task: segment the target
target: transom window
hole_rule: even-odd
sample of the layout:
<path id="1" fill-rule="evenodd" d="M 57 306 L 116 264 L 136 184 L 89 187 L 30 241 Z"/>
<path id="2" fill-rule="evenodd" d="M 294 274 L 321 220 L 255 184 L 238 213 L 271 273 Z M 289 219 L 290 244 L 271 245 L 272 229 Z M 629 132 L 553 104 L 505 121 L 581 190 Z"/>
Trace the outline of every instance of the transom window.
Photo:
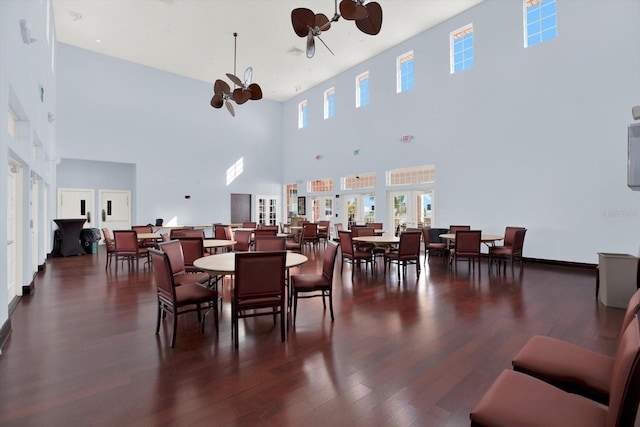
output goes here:
<path id="1" fill-rule="evenodd" d="M 473 25 L 470 24 L 451 33 L 450 40 L 451 73 L 453 73 L 470 68 L 474 65 L 474 50 L 473 29 Z"/>
<path id="2" fill-rule="evenodd" d="M 322 179 L 310 181 L 308 183 L 308 193 L 315 193 L 331 191 L 334 189 L 333 179 L 330 178 L 326 179 Z"/>
<path id="3" fill-rule="evenodd" d="M 355 175 L 347 176 L 342 178 L 342 189 L 345 190 L 361 189 L 368 188 L 375 188 L 376 184 L 376 173 L 366 173 L 364 174 Z"/>
<path id="4" fill-rule="evenodd" d="M 525 47 L 532 46 L 557 37 L 557 25 L 556 0 L 524 0 L 525 43 Z"/>
<path id="5" fill-rule="evenodd" d="M 307 100 L 303 100 L 305 101 L 300 102 L 298 106 L 298 127 L 299 129 L 304 128 L 307 126 Z"/>
<path id="6" fill-rule="evenodd" d="M 387 172 L 387 186 L 409 185 L 416 184 L 433 183 L 435 180 L 435 165 L 425 165 L 421 166 L 391 170 Z"/>
<path id="7" fill-rule="evenodd" d="M 327 119 L 333 117 L 335 113 L 335 88 L 333 87 L 324 92 L 324 119 Z"/>
<path id="8" fill-rule="evenodd" d="M 412 89 L 414 86 L 414 55 L 413 50 L 402 55 L 397 58 L 397 93 L 403 92 Z"/>
<path id="9" fill-rule="evenodd" d="M 356 77 L 356 108 L 370 104 L 369 103 L 369 72 L 367 71 L 357 76 Z"/>

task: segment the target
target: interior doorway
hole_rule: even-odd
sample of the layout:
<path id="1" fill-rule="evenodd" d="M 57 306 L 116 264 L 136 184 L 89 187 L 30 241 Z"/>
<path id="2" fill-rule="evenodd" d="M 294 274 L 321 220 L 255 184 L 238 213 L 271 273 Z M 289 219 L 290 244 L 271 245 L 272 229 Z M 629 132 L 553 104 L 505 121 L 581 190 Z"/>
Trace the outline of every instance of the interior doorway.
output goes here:
<path id="1" fill-rule="evenodd" d="M 408 190 L 404 191 L 388 192 L 389 217 L 392 221 L 394 231 L 399 224 L 401 228 L 409 227 L 413 228 L 417 227 L 432 226 L 434 208 L 433 201 L 433 190 Z"/>
<path id="2" fill-rule="evenodd" d="M 23 168 L 16 160 L 9 159 L 7 178 L 7 283 L 8 296 L 7 301 L 11 304 L 14 298 L 22 295 L 22 262 L 23 257 L 19 256 L 23 248 L 22 235 L 22 206 L 23 188 L 22 184 L 23 176 Z"/>
<path id="3" fill-rule="evenodd" d="M 131 228 L 131 192 L 123 190 L 99 190 L 100 222 L 100 228 L 106 228 L 111 231 L 116 230 L 127 230 Z"/>
<path id="4" fill-rule="evenodd" d="M 60 188 L 58 191 L 58 219 L 80 219 L 84 218 L 86 221 L 83 227 L 88 228 L 96 227 L 95 216 L 93 211 L 95 204 L 95 192 L 93 189 L 71 188 Z"/>
<path id="5" fill-rule="evenodd" d="M 361 194 L 347 194 L 342 196 L 344 201 L 344 212 L 346 212 L 347 222 L 346 227 L 355 224 L 362 224 L 370 222 L 375 222 L 375 193 L 363 193 Z"/>

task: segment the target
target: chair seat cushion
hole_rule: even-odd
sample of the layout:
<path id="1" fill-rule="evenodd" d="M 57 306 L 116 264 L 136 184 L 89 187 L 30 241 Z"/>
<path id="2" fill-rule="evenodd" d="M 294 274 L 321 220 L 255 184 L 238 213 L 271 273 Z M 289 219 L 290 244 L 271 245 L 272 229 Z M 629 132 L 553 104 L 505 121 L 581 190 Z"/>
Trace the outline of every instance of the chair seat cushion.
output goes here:
<path id="1" fill-rule="evenodd" d="M 371 258 L 371 252 L 358 250 L 359 249 L 355 249 L 353 254 L 353 258 L 360 259 L 367 259 Z"/>
<path id="2" fill-rule="evenodd" d="M 514 369 L 539 378 L 565 390 L 592 397 L 603 403 L 608 403 L 609 388 L 614 362 L 614 358 L 547 336 L 533 336 L 516 356 L 512 362 Z"/>
<path id="3" fill-rule="evenodd" d="M 203 273 L 183 273 L 174 275 L 174 282 L 176 286 L 181 286 L 187 284 L 201 284 L 208 283 L 210 278 L 209 274 Z"/>
<path id="4" fill-rule="evenodd" d="M 606 425 L 607 413 L 607 408 L 583 397 L 563 391 L 531 376 L 510 370 L 506 370 L 501 373 L 471 412 L 470 416 L 472 425 L 498 427 L 532 427 L 536 426 L 555 427 L 566 427 L 570 426 L 591 427 Z"/>
<path id="5" fill-rule="evenodd" d="M 428 243 L 426 247 L 428 249 L 440 250 L 444 250 L 445 249 L 447 245 L 444 243 Z"/>
<path id="6" fill-rule="evenodd" d="M 292 283 L 295 290 L 304 292 L 325 289 L 330 289 L 330 284 L 328 280 L 324 275 L 318 274 L 298 274 L 296 275 L 292 275 L 291 278 Z"/>
<path id="7" fill-rule="evenodd" d="M 510 256 L 512 252 L 512 248 L 509 246 L 499 246 L 495 247 L 490 247 L 490 254 L 494 256 Z"/>
<path id="8" fill-rule="evenodd" d="M 218 294 L 216 290 L 210 289 L 199 284 L 190 283 L 179 286 L 175 288 L 177 305 L 180 306 L 205 302 L 216 298 Z"/>

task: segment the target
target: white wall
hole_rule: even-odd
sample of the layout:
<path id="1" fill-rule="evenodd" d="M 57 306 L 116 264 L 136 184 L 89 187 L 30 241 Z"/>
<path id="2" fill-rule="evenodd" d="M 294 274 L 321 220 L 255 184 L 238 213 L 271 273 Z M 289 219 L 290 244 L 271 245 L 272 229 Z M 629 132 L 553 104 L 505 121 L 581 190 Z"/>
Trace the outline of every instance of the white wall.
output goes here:
<path id="1" fill-rule="evenodd" d="M 640 104 L 640 2 L 633 0 L 598 0 L 574 1 L 558 0 L 558 38 L 530 48 L 523 48 L 522 3 L 517 1 L 486 1 L 464 13 L 284 103 L 283 127 L 285 183 L 332 177 L 339 183 L 340 176 L 375 171 L 380 177 L 389 169 L 427 164 L 436 165 L 434 226 L 466 223 L 490 233 L 502 233 L 506 224 L 527 226 L 525 257 L 597 264 L 597 251 L 637 254 L 640 243 L 640 195 L 626 187 L 627 127 L 631 120 L 631 106 Z M 474 23 L 475 67 L 452 75 L 449 71 L 449 33 L 469 23 Z M 415 89 L 396 95 L 395 58 L 413 48 L 415 56 Z M 355 109 L 355 75 L 370 70 L 371 105 Z M 336 86 L 336 117 L 323 120 L 323 90 Z M 297 130 L 297 105 L 308 98 L 309 126 Z M 384 190 L 377 189 L 376 211 L 388 225 Z M 397 140 L 406 133 L 416 137 L 412 143 L 402 144 Z M 321 161 L 313 160 L 315 153 L 324 155 Z M 359 157 L 352 156 L 355 148 L 361 148 Z"/>
<path id="2" fill-rule="evenodd" d="M 0 1 L 0 124 L 0 200 L 7 201 L 7 168 L 9 156 L 18 161 L 23 167 L 23 186 L 25 193 L 22 205 L 24 216 L 21 237 L 23 245 L 19 255 L 22 259 L 21 283 L 16 284 L 21 288 L 30 283 L 33 276 L 32 265 L 31 231 L 29 227 L 31 191 L 30 178 L 32 174 L 41 180 L 40 189 L 46 185 L 55 189 L 54 155 L 55 151 L 55 122 L 49 124 L 47 117 L 49 111 L 55 115 L 56 97 L 55 77 L 52 65 L 54 38 L 53 15 L 49 14 L 49 42 L 47 38 L 47 9 L 50 5 L 47 0 L 25 0 L 21 1 Z M 6 246 L 3 242 L 0 246 L 0 277 L 0 327 L 8 320 L 8 298 L 7 291 Z M 21 121 L 19 138 L 16 142 L 8 133 L 7 123 L 9 105 L 14 109 Z M 45 203 L 50 213 L 55 202 L 51 198 L 45 201 L 40 190 L 38 203 L 39 231 L 43 231 L 44 221 L 51 221 L 44 217 Z M 38 40 L 31 44 L 24 44 L 21 39 L 20 19 L 27 19 L 31 24 L 32 36 Z M 0 210 L 0 242 L 7 241 L 7 211 L 5 202 Z M 44 248 L 40 248 L 37 262 L 42 265 L 45 256 Z M 44 87 L 44 100 L 40 99 L 40 86 Z M 34 143 L 39 144 L 38 155 L 34 154 Z M 46 238 L 38 240 L 46 242 Z"/>
<path id="3" fill-rule="evenodd" d="M 59 123 L 58 128 L 59 154 L 60 158 L 94 160 L 136 164 L 137 210 L 132 223 L 147 224 L 157 218 L 171 219 L 177 217 L 178 224 L 200 224 L 230 221 L 230 193 L 245 193 L 281 196 L 282 190 L 281 104 L 270 100 L 250 101 L 236 108 L 236 117 L 231 117 L 226 109 L 215 110 L 209 104 L 213 91 L 212 85 L 59 43 L 58 91 L 60 95 L 58 107 Z M 242 156 L 244 160 L 244 173 L 230 185 L 226 186 L 226 172 Z M 77 181 L 80 188 L 83 177 L 79 175 Z"/>

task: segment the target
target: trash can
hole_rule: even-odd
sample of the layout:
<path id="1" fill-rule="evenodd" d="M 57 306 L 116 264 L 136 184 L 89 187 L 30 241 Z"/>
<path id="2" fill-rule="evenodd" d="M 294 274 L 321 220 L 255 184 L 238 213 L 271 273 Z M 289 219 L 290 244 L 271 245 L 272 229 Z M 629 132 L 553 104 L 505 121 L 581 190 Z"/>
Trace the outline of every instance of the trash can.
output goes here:
<path id="1" fill-rule="evenodd" d="M 98 243 L 101 239 L 100 230 L 96 228 L 86 228 L 81 230 L 80 237 L 81 244 L 86 254 L 98 254 Z"/>
<path id="2" fill-rule="evenodd" d="M 599 257 L 599 276 L 600 286 L 599 297 L 601 302 L 605 305 L 611 307 L 623 308 L 627 307 L 629 301 L 632 296 L 637 290 L 638 257 L 629 254 L 617 253 L 598 253 Z"/>

